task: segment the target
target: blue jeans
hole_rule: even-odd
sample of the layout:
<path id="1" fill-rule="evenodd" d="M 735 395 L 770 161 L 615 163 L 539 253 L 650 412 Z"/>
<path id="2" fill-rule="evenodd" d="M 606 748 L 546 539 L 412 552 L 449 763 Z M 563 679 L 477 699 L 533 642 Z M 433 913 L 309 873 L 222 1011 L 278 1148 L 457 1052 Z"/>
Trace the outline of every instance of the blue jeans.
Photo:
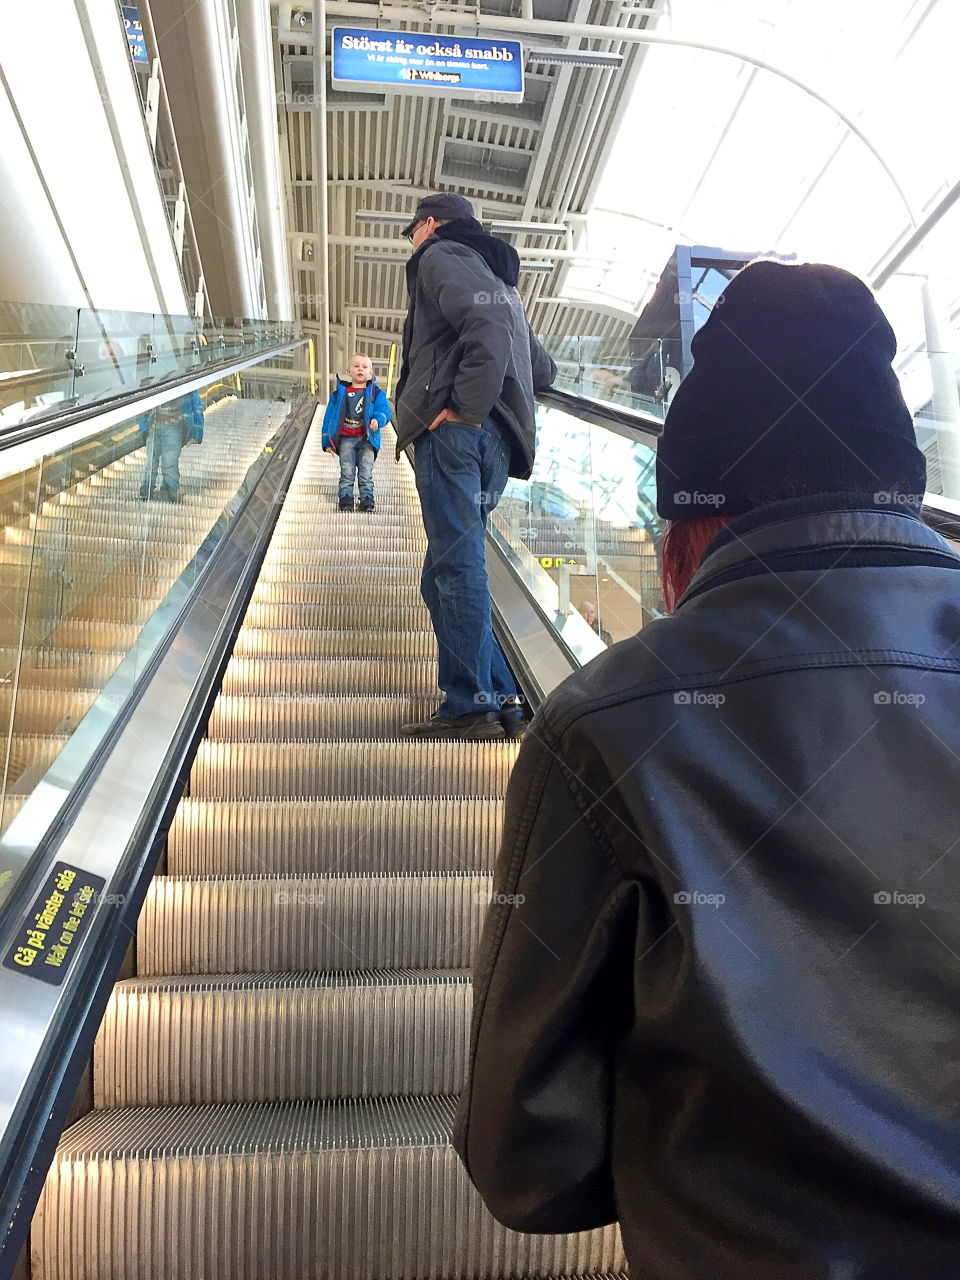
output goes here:
<path id="1" fill-rule="evenodd" d="M 359 495 L 361 500 L 374 500 L 373 471 L 376 454 L 366 437 L 348 437 L 341 436 L 337 446 L 340 465 L 340 476 L 338 494 L 340 498 L 353 498 L 355 474 L 358 480 Z"/>
<path id="2" fill-rule="evenodd" d="M 491 609 L 485 558 L 485 533 L 488 514 L 496 507 L 508 478 L 510 451 L 496 426 L 486 422 L 479 428 L 447 421 L 435 430 L 425 432 L 414 441 L 414 466 L 428 546 L 421 581 L 421 593 L 428 608 L 438 643 L 438 684 L 446 697 L 439 714 L 451 717 L 497 709 L 507 698 L 516 697 L 519 692 L 491 628 Z"/>
<path id="3" fill-rule="evenodd" d="M 179 460 L 183 445 L 183 437 L 184 429 L 181 423 L 174 424 L 163 423 L 150 426 L 147 435 L 145 468 L 142 479 L 142 486 L 148 491 L 152 491 L 159 466 L 163 487 L 171 494 L 178 494 L 180 482 Z"/>

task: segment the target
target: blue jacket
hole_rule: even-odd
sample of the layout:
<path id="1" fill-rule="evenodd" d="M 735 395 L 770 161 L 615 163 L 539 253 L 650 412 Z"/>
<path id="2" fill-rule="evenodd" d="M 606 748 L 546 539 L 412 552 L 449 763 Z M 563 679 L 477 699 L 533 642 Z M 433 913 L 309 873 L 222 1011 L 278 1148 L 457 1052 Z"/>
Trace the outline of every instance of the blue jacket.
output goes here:
<path id="1" fill-rule="evenodd" d="M 187 393 L 177 401 L 170 402 L 170 407 L 176 406 L 182 411 L 183 423 L 191 439 L 199 443 L 203 438 L 204 412 L 202 402 L 199 395 L 195 390 Z M 138 424 L 141 432 L 146 433 L 155 421 L 156 409 L 167 406 L 158 406 L 140 417 Z"/>
<path id="2" fill-rule="evenodd" d="M 387 396 L 373 378 L 368 385 L 364 405 L 364 425 L 367 439 L 375 451 L 379 451 L 381 443 L 381 428 L 391 421 L 392 413 Z M 321 444 L 324 449 L 339 442 L 346 410 L 346 390 L 352 384 L 348 381 L 338 378 L 336 386 L 328 402 L 324 415 Z"/>

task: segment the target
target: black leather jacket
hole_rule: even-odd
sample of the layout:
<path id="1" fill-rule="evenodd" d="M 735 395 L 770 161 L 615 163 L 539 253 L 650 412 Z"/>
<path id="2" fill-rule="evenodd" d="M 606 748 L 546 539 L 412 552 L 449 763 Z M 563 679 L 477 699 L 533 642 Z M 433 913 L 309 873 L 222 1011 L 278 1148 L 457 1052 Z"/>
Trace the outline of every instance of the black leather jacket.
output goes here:
<path id="1" fill-rule="evenodd" d="M 632 1273 L 645 1280 L 958 1280 L 960 1267 L 960 558 L 921 521 L 888 508 L 808 511 L 790 504 L 743 518 L 714 543 L 676 612 L 594 660 L 547 699 L 525 740 L 509 788 L 504 841 L 476 973 L 472 1079 L 461 1105 L 456 1145 L 487 1205 L 502 1223 L 528 1233 L 580 1230 L 619 1220 Z"/>

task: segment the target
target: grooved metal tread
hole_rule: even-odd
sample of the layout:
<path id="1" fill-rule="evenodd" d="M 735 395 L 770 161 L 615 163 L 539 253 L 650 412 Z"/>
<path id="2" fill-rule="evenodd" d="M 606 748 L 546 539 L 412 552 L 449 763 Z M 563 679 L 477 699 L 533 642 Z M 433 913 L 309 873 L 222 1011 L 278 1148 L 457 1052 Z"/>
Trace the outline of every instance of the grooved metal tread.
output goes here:
<path id="1" fill-rule="evenodd" d="M 461 1091 L 466 1079 L 472 990 L 466 970 L 372 970 L 223 975 L 131 979 L 117 984 L 107 1005 L 94 1052 L 94 1105 L 98 1107 L 140 1106 L 450 1094 Z"/>
<path id="2" fill-rule="evenodd" d="M 142 975 L 299 970 L 402 968 L 461 968 L 471 964 L 491 891 L 490 876 L 453 869 L 442 873 L 397 872 L 374 875 L 365 872 L 286 875 L 157 876 L 150 885 L 137 927 L 138 970 Z"/>
<path id="3" fill-rule="evenodd" d="M 190 875 L 242 874 L 262 871 L 276 862 L 279 850 L 287 874 L 333 871 L 379 874 L 414 866 L 427 873 L 461 869 L 490 873 L 499 843 L 503 798 L 414 798 L 395 795 L 387 806 L 381 799 L 222 800 L 184 799 L 177 810 L 168 838 L 168 873 Z"/>
<path id="4" fill-rule="evenodd" d="M 437 696 L 411 693 L 404 696 L 328 696 L 303 693 L 293 697 L 286 695 L 231 695 L 224 693 L 218 698 L 207 726 L 207 739 L 211 741 L 259 743 L 269 739 L 317 740 L 363 738 L 388 739 L 395 736 L 401 723 L 426 719 L 436 708 Z"/>
<path id="5" fill-rule="evenodd" d="M 412 796 L 502 796 L 520 744 L 514 740 L 474 742 L 369 741 L 361 738 L 352 743 L 348 753 L 338 741 L 257 744 L 202 742 L 191 771 L 191 794 L 209 798 L 281 798 L 337 796 L 371 797 L 404 794 Z"/>
<path id="6" fill-rule="evenodd" d="M 57 1152 L 57 1160 L 137 1159 L 160 1160 L 237 1153 L 247 1154 L 294 1152 L 313 1154 L 334 1150 L 448 1146 L 456 1108 L 455 1097 L 423 1097 L 252 1104 L 214 1104 L 179 1107 L 110 1109 L 88 1114 L 66 1131 Z"/>
<path id="7" fill-rule="evenodd" d="M 320 657 L 400 657 L 426 659 L 436 657 L 436 642 L 431 630 L 407 633 L 356 629 L 350 630 L 337 630 L 330 628 L 257 627 L 245 621 L 238 635 L 234 651 L 235 657 L 256 658 L 269 655 L 281 657 L 315 656 Z"/>
<path id="8" fill-rule="evenodd" d="M 119 981 L 113 990 L 118 994 L 181 993 L 223 990 L 238 991 L 315 990 L 337 990 L 392 987 L 425 986 L 472 986 L 472 975 L 469 969 L 425 969 L 386 968 L 369 970 L 294 971 L 270 973 L 243 973 L 224 975 L 175 975 L 148 977 L 140 976 Z"/>

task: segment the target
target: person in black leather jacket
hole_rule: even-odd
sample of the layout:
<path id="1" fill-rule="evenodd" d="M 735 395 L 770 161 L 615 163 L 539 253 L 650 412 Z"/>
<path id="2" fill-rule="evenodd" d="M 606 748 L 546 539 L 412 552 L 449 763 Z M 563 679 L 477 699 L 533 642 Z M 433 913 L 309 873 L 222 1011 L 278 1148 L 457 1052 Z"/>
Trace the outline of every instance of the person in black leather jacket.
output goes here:
<path id="1" fill-rule="evenodd" d="M 669 410 L 658 456 L 658 511 L 673 522 L 664 548 L 666 596 L 680 596 L 673 612 L 589 664 L 548 697 L 529 730 L 509 787 L 504 839 L 476 970 L 471 1070 L 454 1142 L 486 1204 L 501 1223 L 524 1232 L 575 1232 L 619 1221 L 631 1273 L 639 1280 L 951 1280 L 960 1276 L 960 823 L 960 557 L 918 518 L 926 470 L 893 369 L 895 337 L 865 284 L 835 267 L 760 262 L 737 276 L 692 344 L 696 362 Z"/>

